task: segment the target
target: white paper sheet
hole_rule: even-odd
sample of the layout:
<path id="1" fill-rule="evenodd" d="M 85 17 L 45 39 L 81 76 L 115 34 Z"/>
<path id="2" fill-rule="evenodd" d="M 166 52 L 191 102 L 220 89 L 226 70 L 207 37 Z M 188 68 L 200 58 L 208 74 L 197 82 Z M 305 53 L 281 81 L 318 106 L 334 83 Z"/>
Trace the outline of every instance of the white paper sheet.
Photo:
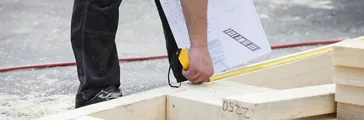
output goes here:
<path id="1" fill-rule="evenodd" d="M 257 14 L 252 0 L 209 0 L 208 11 L 208 39 L 209 51 L 213 60 L 214 69 L 215 73 L 219 73 L 229 69 L 245 63 L 270 52 L 271 52 L 271 48 L 259 18 Z M 166 16 L 177 44 L 178 48 L 189 48 L 190 44 L 189 37 L 181 5 L 180 0 L 161 0 L 161 4 Z"/>

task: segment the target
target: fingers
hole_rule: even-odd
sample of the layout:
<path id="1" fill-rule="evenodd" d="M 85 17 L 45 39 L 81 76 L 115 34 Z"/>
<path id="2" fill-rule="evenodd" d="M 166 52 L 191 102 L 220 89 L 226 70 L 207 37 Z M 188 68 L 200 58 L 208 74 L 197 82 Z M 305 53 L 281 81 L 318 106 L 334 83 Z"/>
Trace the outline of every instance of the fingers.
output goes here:
<path id="1" fill-rule="evenodd" d="M 200 84 L 206 81 L 209 81 L 209 77 L 205 75 L 204 76 L 202 72 L 199 72 L 196 70 L 191 69 L 193 70 L 186 70 L 188 71 L 182 70 L 182 74 L 190 81 L 192 82 L 190 83 L 196 84 Z"/>
<path id="2" fill-rule="evenodd" d="M 201 84 L 207 80 L 207 78 L 203 76 L 199 76 L 201 77 L 195 79 L 194 82 L 194 84 Z"/>
<path id="3" fill-rule="evenodd" d="M 188 71 L 183 70 L 182 72 L 185 77 L 190 80 L 194 81 L 200 77 L 200 73 L 196 72 L 195 72 L 192 70 L 186 70 Z"/>

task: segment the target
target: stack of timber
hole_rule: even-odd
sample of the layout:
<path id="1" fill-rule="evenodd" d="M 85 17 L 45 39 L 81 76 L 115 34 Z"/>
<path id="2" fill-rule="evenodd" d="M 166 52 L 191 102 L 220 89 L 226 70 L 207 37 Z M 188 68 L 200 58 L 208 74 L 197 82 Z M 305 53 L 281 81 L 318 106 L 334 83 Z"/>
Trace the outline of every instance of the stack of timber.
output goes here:
<path id="1" fill-rule="evenodd" d="M 181 88 L 172 88 L 168 86 L 126 96 L 116 99 L 52 115 L 39 118 L 39 120 L 327 120 L 348 119 L 364 119 L 360 113 L 364 113 L 364 100 L 362 94 L 364 94 L 364 79 L 364 51 L 362 41 L 345 41 L 339 43 L 309 50 L 275 59 L 266 61 L 245 67 L 212 76 L 212 81 L 201 85 L 192 85 L 188 82 L 182 83 Z"/>
<path id="2" fill-rule="evenodd" d="M 334 75 L 333 80 L 336 85 L 336 94 L 335 99 L 337 102 L 337 118 L 341 120 L 360 120 L 364 119 L 364 59 L 364 39 L 354 39 L 352 40 L 346 40 L 339 43 L 333 46 L 333 55 Z"/>

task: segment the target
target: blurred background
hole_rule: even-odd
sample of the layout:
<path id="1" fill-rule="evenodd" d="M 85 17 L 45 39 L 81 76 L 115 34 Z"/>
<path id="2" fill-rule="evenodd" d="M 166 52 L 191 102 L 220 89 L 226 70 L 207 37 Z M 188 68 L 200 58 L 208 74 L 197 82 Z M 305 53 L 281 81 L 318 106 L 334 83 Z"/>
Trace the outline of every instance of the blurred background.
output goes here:
<path id="1" fill-rule="evenodd" d="M 37 64 L 63 62 L 70 62 L 74 61 L 70 40 L 70 22 L 73 4 L 73 0 L 0 0 L 0 68 Z M 364 1 L 360 0 L 254 0 L 255 6 L 260 17 L 264 28 L 272 45 L 279 44 L 309 41 L 354 38 L 364 34 Z M 40 69 L 25 69 L 13 71 L 0 72 L 0 120 L 21 120 L 32 119 L 60 112 L 74 108 L 74 96 L 79 84 L 75 66 L 68 66 Z M 120 7 L 120 14 L 119 27 L 116 39 L 119 57 L 123 58 L 130 57 L 161 55 L 166 55 L 164 38 L 159 17 L 153 0 L 124 0 Z M 121 72 L 121 88 L 126 96 L 128 95 L 167 85 L 168 59 L 155 59 L 155 60 L 124 62 L 120 62 Z M 314 48 L 320 45 L 305 46 L 277 49 L 271 53 L 250 63 L 254 63 Z"/>

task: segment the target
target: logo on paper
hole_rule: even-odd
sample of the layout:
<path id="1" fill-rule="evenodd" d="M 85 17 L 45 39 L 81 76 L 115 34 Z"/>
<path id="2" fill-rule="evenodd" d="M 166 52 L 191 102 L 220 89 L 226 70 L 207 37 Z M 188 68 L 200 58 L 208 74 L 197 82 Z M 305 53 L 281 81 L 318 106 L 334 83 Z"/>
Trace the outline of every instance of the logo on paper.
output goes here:
<path id="1" fill-rule="evenodd" d="M 226 34 L 235 40 L 249 49 L 254 52 L 255 51 L 261 49 L 260 47 L 249 40 L 232 29 L 230 27 L 229 29 L 222 31 Z"/>

